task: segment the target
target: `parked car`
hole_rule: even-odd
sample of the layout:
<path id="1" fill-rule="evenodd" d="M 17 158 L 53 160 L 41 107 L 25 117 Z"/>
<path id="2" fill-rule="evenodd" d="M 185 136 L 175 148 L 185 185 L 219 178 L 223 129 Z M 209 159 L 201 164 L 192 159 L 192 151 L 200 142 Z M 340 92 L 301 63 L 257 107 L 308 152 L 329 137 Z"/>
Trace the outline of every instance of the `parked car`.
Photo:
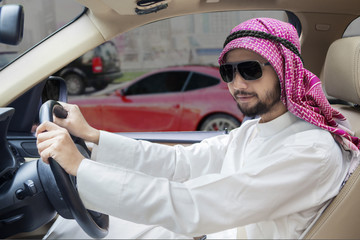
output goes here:
<path id="1" fill-rule="evenodd" d="M 110 41 L 108 41 L 93 49 L 76 59 L 53 75 L 59 76 L 64 78 L 67 85 L 68 93 L 71 95 L 78 95 L 84 93 L 86 87 L 91 86 L 98 90 L 104 89 L 107 85 L 123 75 L 121 71 L 120 62 L 117 49 L 114 43 Z"/>
<path id="2" fill-rule="evenodd" d="M 48 79 L 63 66 L 113 37 L 163 19 L 171 19 L 175 17 L 208 12 L 216 13 L 216 19 L 204 23 L 202 30 L 207 31 L 212 27 L 217 31 L 224 29 L 225 24 L 231 25 L 227 30 L 245 19 L 232 15 L 236 11 L 260 11 L 267 10 L 263 14 L 281 9 L 301 35 L 302 55 L 306 67 L 321 78 L 330 88 L 329 95 L 344 100 L 346 104 L 336 104 L 339 110 L 349 117 L 354 131 L 359 136 L 360 103 L 359 84 L 359 54 L 360 38 L 359 25 L 352 25 L 360 20 L 360 0 L 296 0 L 276 1 L 253 0 L 249 1 L 221 0 L 178 0 L 166 1 L 166 5 L 158 3 L 156 8 L 136 8 L 138 0 L 109 0 L 105 1 L 87 0 L 79 0 L 75 3 L 86 6 L 85 11 L 60 30 L 42 40 L 38 40 L 13 62 L 0 71 L 0 238 L 27 239 L 39 239 L 45 236 L 57 214 L 75 219 L 87 233 L 96 238 L 104 237 L 104 229 L 96 225 L 81 202 L 74 185 L 56 181 L 49 167 L 40 160 L 36 145 L 36 138 L 32 131 L 34 124 L 39 122 L 39 108 L 48 98 L 62 101 L 56 84 L 50 85 L 51 91 L 44 87 Z M 359 188 L 359 169 L 358 167 L 340 193 L 309 227 L 309 234 L 303 239 L 358 239 L 360 235 Z M 130 137 L 166 144 L 191 144 L 209 136 L 207 132 L 177 132 L 155 133 L 134 133 Z M 43 15 L 47 25 L 53 25 L 49 18 L 56 15 L 51 11 L 40 11 L 43 6 L 57 6 L 71 1 L 55 1 L 46 0 L 40 3 L 33 0 L 19 1 L 23 5 L 30 4 L 29 10 L 37 11 L 26 16 Z M 174 42 L 180 42 L 184 48 L 191 41 L 194 45 L 213 38 L 189 38 L 188 42 L 178 38 L 171 38 L 171 43 L 162 43 L 167 33 L 161 32 L 154 37 L 158 44 L 157 55 L 146 54 L 152 61 L 163 52 L 166 47 L 171 50 Z M 133 40 L 123 39 L 129 52 L 127 61 L 139 58 L 130 47 L 134 44 Z M 137 97 L 128 89 L 124 93 L 118 92 L 112 98 L 131 99 Z M 140 117 L 142 125 L 160 120 L 148 118 L 144 115 Z M 351 35 L 356 39 L 344 38 L 343 34 L 350 28 L 355 30 Z M 57 12 L 58 15 L 68 14 L 73 9 L 65 8 Z M 198 27 L 191 24 L 182 24 L 192 32 Z M 335 44 L 339 47 L 334 55 L 327 55 Z M 39 35 L 40 31 L 31 34 L 23 33 L 31 38 Z M 344 61 L 339 57 L 353 57 L 351 61 Z M 69 193 L 61 193 L 59 188 L 71 191 Z M 164 23 L 159 30 L 167 29 L 168 25 Z M 133 39 L 137 40 L 141 36 L 136 32 Z M 198 19 L 195 16 L 194 21 L 203 21 L 206 17 Z M 148 32 L 142 36 L 150 41 Z M 224 19 L 220 12 L 225 12 L 228 17 Z M 210 132 L 212 136 L 225 132 Z M 42 21 L 34 21 L 34 25 L 38 26 Z M 74 198 L 79 205 L 71 204 Z M 99 118 L 106 113 L 98 112 Z M 181 36 L 188 37 L 177 29 Z M 53 113 L 48 109 L 48 118 Z M 319 178 L 319 184 L 326 180 Z M 210 87 L 199 91 L 209 91 Z M 172 21 L 177 27 L 178 21 Z M 348 39 L 350 44 L 343 44 Z M 310 157 L 313 152 L 306 152 Z M 217 37 L 219 31 L 212 35 Z M 0 23 L 0 34 L 3 32 Z M 95 220 L 100 216 L 95 214 Z M 131 114 L 130 108 L 126 113 Z M 67 174 L 64 179 L 69 179 Z"/>
<path id="3" fill-rule="evenodd" d="M 218 68 L 202 66 L 181 66 L 177 67 L 170 67 L 151 72 L 125 84 L 122 88 L 114 91 L 108 96 L 89 97 L 77 99 L 71 99 L 70 102 L 78 105 L 87 120 L 92 126 L 114 132 L 165 131 L 193 131 L 200 130 L 202 131 L 231 130 L 239 126 L 243 119 L 243 115 L 239 110 L 236 103 L 228 91 L 227 84 L 221 81 Z"/>

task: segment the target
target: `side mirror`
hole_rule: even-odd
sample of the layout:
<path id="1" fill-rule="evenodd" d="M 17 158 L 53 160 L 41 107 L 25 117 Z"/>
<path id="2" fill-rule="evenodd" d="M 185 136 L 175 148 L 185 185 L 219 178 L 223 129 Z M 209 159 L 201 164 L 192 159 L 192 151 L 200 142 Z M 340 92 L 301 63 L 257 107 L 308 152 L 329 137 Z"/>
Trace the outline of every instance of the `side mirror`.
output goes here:
<path id="1" fill-rule="evenodd" d="M 121 97 L 122 97 L 121 90 L 116 90 L 115 92 L 116 96 Z"/>
<path id="2" fill-rule="evenodd" d="M 124 89 L 120 89 L 115 91 L 116 96 L 123 97 L 127 96 L 126 95 L 126 90 Z"/>
<path id="3" fill-rule="evenodd" d="M 12 45 L 18 45 L 21 41 L 23 37 L 24 19 L 24 15 L 23 6 L 19 5 L 5 5 L 1 7 L 0 8 L 0 43 L 2 43 Z"/>
<path id="4" fill-rule="evenodd" d="M 45 85 L 42 92 L 42 103 L 44 103 L 49 100 L 53 100 L 63 102 L 67 102 L 68 98 L 67 89 L 65 81 L 63 78 L 56 76 L 50 76 L 46 81 Z"/>

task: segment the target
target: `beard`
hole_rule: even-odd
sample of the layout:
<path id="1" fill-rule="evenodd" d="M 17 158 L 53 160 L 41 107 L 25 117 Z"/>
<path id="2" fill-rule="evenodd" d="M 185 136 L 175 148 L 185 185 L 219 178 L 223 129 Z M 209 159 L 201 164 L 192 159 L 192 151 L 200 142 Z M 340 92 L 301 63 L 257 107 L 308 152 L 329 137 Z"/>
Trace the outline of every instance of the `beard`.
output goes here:
<path id="1" fill-rule="evenodd" d="M 245 95 L 249 95 L 257 98 L 258 102 L 253 106 L 248 107 L 246 104 L 242 106 L 241 104 L 237 103 L 237 105 L 241 112 L 245 115 L 251 117 L 259 116 L 260 115 L 265 114 L 271 111 L 273 106 L 280 102 L 280 93 L 281 95 L 280 85 L 278 81 L 277 83 L 272 90 L 266 92 L 264 99 L 260 99 L 257 93 L 250 93 L 242 91 L 237 90 L 234 94 L 234 96 L 239 95 L 237 94 Z M 235 96 L 234 98 L 236 100 Z"/>

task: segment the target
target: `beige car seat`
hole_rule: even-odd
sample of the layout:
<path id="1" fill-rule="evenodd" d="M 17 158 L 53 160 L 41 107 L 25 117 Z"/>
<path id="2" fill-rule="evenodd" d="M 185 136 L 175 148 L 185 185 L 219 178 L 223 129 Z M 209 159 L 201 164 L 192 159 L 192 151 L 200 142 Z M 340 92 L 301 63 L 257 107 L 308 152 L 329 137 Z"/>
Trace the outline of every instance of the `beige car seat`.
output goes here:
<path id="1" fill-rule="evenodd" d="M 360 37 L 350 37 L 337 40 L 329 48 L 324 67 L 323 79 L 326 91 L 329 96 L 352 103 L 348 105 L 336 104 L 332 105 L 346 116 L 349 121 L 356 136 L 360 137 L 360 109 L 358 103 L 360 106 Z M 320 217 L 307 233 L 303 239 L 360 239 L 360 167 L 358 167 L 338 194 L 333 200 Z"/>

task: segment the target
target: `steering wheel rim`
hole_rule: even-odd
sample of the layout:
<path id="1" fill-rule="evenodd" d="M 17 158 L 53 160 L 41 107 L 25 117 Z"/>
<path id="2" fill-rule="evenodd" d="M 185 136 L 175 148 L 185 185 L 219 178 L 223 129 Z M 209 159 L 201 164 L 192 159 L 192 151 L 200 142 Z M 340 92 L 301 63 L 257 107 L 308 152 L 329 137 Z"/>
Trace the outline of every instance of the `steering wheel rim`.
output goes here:
<path id="1" fill-rule="evenodd" d="M 109 216 L 107 215 L 88 210 L 84 206 L 76 189 L 65 170 L 53 159 L 49 158 L 50 167 L 55 178 L 56 182 L 64 201 L 70 210 L 74 218 L 80 226 L 90 237 L 95 238 L 104 238 L 108 233 L 109 220 Z M 40 109 L 39 116 L 40 123 L 47 121 L 53 122 L 53 110 L 54 106 L 58 105 L 62 106 L 59 103 L 53 100 L 49 100 L 43 104 Z M 77 141 L 83 141 L 79 145 L 86 146 L 83 140 L 78 138 Z"/>

